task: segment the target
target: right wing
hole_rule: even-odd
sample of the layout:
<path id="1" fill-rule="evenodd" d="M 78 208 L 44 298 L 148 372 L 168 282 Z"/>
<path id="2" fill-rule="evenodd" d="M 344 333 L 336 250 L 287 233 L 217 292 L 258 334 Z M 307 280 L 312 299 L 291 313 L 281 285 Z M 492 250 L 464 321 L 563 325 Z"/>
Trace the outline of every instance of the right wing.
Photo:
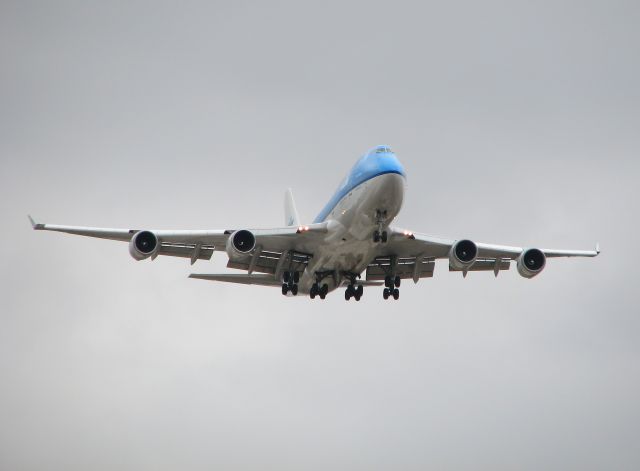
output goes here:
<path id="1" fill-rule="evenodd" d="M 326 223 L 297 227 L 290 227 L 267 229 L 249 229 L 255 237 L 255 249 L 249 253 L 229 260 L 228 267 L 246 269 L 250 272 L 256 271 L 273 274 L 278 281 L 284 269 L 292 266 L 298 269 L 306 265 L 317 245 L 327 231 Z M 199 259 L 209 260 L 215 251 L 226 251 L 227 240 L 236 230 L 148 230 L 157 238 L 158 248 L 151 257 L 154 258 L 159 255 L 175 256 L 191 259 L 192 264 Z M 142 230 L 136 229 L 121 229 L 58 225 L 38 223 L 29 217 L 34 230 L 44 230 L 131 243 L 132 238 Z"/>

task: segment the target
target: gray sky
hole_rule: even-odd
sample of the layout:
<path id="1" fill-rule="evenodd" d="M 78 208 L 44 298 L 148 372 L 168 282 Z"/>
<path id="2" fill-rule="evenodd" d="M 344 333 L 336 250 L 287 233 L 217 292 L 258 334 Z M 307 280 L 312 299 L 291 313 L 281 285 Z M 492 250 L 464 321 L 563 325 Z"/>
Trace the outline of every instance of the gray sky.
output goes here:
<path id="1" fill-rule="evenodd" d="M 0 468 L 16 470 L 211 470 L 390 470 L 636 470 L 640 468 L 640 314 L 637 302 L 637 246 L 640 169 L 640 8 L 637 2 L 263 2 L 16 2 L 0 1 L 0 207 L 4 222 L 0 250 Z M 587 249 L 599 240 L 604 253 L 595 260 L 551 260 L 542 276 L 527 281 L 512 270 L 495 279 L 491 273 L 470 274 L 466 281 L 439 263 L 434 279 L 404 285 L 400 302 L 384 302 L 378 289 L 367 290 L 361 303 L 346 303 L 339 291 L 323 302 L 283 298 L 277 290 L 216 284 L 186 279 L 192 270 L 184 259 L 134 263 L 124 244 L 30 231 L 26 213 L 52 223 L 145 228 L 215 228 L 281 225 L 283 190 L 292 185 L 303 219 L 312 220 L 356 158 L 373 145 L 391 144 L 409 173 L 407 200 L 397 223 L 420 232 L 496 243 Z M 220 271 L 227 259 L 219 253 L 212 262 L 198 262 L 192 271 Z"/>

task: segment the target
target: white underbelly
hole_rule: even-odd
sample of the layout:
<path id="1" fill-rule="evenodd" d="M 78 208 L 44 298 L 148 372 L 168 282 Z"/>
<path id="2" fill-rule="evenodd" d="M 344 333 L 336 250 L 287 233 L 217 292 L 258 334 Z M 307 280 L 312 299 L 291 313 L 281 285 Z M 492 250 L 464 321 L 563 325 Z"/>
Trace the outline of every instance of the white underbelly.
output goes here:
<path id="1" fill-rule="evenodd" d="M 333 289 L 340 284 L 342 272 L 361 273 L 376 255 L 380 242 L 373 242 L 372 234 L 378 227 L 376 211 L 386 211 L 386 216 L 383 222 L 383 229 L 387 228 L 400 211 L 403 202 L 405 181 L 403 177 L 394 173 L 389 173 L 371 179 L 361 184 L 340 200 L 327 219 L 330 229 L 324 244 L 319 245 L 300 281 L 300 291 L 307 292 L 316 280 L 315 272 L 332 272 L 336 274 L 335 283 L 333 276 L 326 278 L 323 282 L 329 284 L 329 289 Z"/>

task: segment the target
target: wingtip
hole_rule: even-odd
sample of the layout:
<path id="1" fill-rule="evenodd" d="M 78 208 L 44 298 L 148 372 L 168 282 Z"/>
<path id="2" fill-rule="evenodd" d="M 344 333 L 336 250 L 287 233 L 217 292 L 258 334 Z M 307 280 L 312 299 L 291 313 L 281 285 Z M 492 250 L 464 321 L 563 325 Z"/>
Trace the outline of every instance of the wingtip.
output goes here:
<path id="1" fill-rule="evenodd" d="M 596 245 L 595 249 L 596 255 L 599 255 L 600 253 L 600 247 L 599 243 L 596 243 Z"/>
<path id="2" fill-rule="evenodd" d="M 31 215 L 28 215 L 28 217 L 33 229 L 36 230 L 40 230 L 44 228 L 44 224 L 36 223 L 34 219 L 33 219 Z"/>

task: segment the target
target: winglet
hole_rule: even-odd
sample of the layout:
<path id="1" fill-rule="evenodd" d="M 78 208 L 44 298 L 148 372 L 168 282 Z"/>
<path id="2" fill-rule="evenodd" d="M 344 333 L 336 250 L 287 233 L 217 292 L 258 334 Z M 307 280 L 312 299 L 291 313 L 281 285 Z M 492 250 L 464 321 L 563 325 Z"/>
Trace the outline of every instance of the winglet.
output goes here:
<path id="1" fill-rule="evenodd" d="M 28 216 L 33 229 L 36 230 L 40 230 L 44 229 L 44 224 L 38 223 L 36 223 L 34 219 L 29 215 Z"/>
<path id="2" fill-rule="evenodd" d="M 596 255 L 599 255 L 600 253 L 600 248 L 599 243 L 596 243 L 596 245 L 595 249 Z"/>

